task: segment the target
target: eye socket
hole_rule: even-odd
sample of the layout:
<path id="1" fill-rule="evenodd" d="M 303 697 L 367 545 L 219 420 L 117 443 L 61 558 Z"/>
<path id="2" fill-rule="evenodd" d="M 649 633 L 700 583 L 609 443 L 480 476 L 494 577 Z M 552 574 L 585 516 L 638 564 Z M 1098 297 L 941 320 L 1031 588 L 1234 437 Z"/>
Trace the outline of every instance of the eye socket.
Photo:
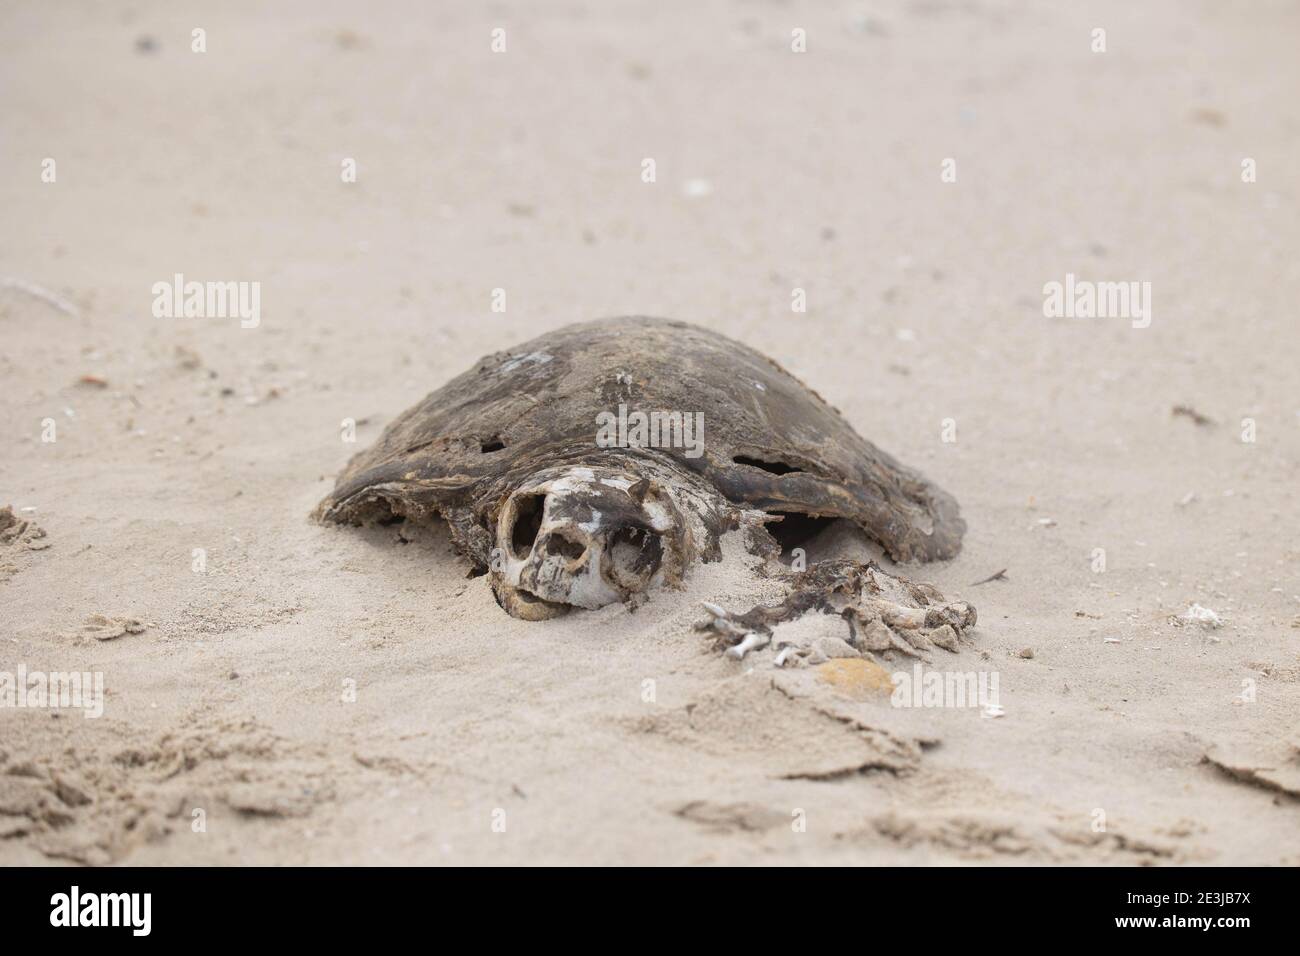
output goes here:
<path id="1" fill-rule="evenodd" d="M 544 507 L 544 495 L 525 495 L 516 498 L 514 504 L 514 521 L 510 534 L 510 547 L 516 559 L 526 557 L 533 547 L 540 529 Z"/>
<path id="2" fill-rule="evenodd" d="M 662 537 L 648 530 L 637 528 L 621 528 L 609 538 L 608 551 L 610 569 L 615 578 L 625 586 L 633 586 L 652 577 L 661 564 L 663 553 Z"/>

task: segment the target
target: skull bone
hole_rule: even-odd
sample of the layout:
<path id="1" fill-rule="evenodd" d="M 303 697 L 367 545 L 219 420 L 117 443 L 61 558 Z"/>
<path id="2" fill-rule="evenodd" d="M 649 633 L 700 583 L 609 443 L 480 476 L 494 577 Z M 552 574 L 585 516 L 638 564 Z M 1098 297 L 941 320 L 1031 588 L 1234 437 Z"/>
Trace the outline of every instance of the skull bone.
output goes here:
<path id="1" fill-rule="evenodd" d="M 496 530 L 497 559 L 492 566 L 492 584 L 499 603 L 513 616 L 533 620 L 558 616 L 572 607 L 592 609 L 631 598 L 666 580 L 678 580 L 692 555 L 691 535 L 681 511 L 668 490 L 659 483 L 632 473 L 607 468 L 567 467 L 535 476 L 514 490 L 500 510 Z"/>

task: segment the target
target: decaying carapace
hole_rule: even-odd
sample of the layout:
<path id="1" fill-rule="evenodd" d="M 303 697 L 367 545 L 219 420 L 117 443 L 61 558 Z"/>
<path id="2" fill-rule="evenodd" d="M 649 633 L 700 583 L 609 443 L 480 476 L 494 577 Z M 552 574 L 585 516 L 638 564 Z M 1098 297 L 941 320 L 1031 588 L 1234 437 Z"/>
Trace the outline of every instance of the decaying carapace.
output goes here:
<path id="1" fill-rule="evenodd" d="M 835 409 L 769 358 L 719 334 L 679 321 L 630 316 L 567 326 L 504 352 L 489 355 L 394 420 L 372 447 L 353 458 L 315 514 L 326 521 L 360 524 L 397 516 L 416 521 L 447 520 L 455 543 L 480 571 L 488 571 L 499 603 L 511 614 L 531 620 L 554 616 L 574 606 L 592 608 L 629 599 L 656 584 L 678 582 L 694 561 L 717 558 L 721 533 L 766 515 L 781 515 L 787 529 L 808 517 L 839 518 L 855 523 L 897 560 L 940 560 L 957 554 L 965 525 L 951 496 L 859 436 Z M 638 445 L 635 414 L 658 413 L 664 427 L 650 447 L 609 447 L 612 431 L 600 431 L 614 416 L 633 424 L 616 435 Z M 767 525 L 778 538 L 783 536 L 781 524 Z"/>

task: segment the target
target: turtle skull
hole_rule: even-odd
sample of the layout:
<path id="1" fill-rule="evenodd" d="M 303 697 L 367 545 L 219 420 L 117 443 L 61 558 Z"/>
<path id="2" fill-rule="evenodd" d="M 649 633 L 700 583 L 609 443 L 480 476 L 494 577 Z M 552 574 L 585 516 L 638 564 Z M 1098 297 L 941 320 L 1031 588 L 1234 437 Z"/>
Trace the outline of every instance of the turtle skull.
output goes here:
<path id="1" fill-rule="evenodd" d="M 511 494 L 497 516 L 495 559 L 492 564 L 492 585 L 498 601 L 513 616 L 533 620 L 554 617 L 574 606 L 591 609 L 628 599 L 667 579 L 678 581 L 691 555 L 691 537 L 681 512 L 665 488 L 647 478 L 614 470 L 574 467 L 528 481 Z"/>

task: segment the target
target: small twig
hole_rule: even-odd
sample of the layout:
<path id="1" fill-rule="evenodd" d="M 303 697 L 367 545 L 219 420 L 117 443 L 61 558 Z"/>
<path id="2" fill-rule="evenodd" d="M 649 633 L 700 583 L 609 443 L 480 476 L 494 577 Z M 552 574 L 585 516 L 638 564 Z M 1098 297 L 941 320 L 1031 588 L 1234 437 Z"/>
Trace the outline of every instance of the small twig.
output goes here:
<path id="1" fill-rule="evenodd" d="M 1209 426 L 1215 424 L 1212 419 L 1199 412 L 1190 406 L 1181 404 L 1173 406 L 1172 411 L 1172 416 L 1181 416 L 1189 418 L 1198 426 Z"/>
<path id="2" fill-rule="evenodd" d="M 70 302 L 55 293 L 27 281 L 13 277 L 6 277 L 0 280 L 0 288 L 10 288 L 23 292 L 44 302 L 57 310 L 75 318 L 79 315 L 77 308 Z"/>
<path id="3" fill-rule="evenodd" d="M 1007 568 L 1005 568 L 984 579 L 973 583 L 971 587 L 980 585 L 999 580 L 1006 580 L 1006 574 Z"/>

